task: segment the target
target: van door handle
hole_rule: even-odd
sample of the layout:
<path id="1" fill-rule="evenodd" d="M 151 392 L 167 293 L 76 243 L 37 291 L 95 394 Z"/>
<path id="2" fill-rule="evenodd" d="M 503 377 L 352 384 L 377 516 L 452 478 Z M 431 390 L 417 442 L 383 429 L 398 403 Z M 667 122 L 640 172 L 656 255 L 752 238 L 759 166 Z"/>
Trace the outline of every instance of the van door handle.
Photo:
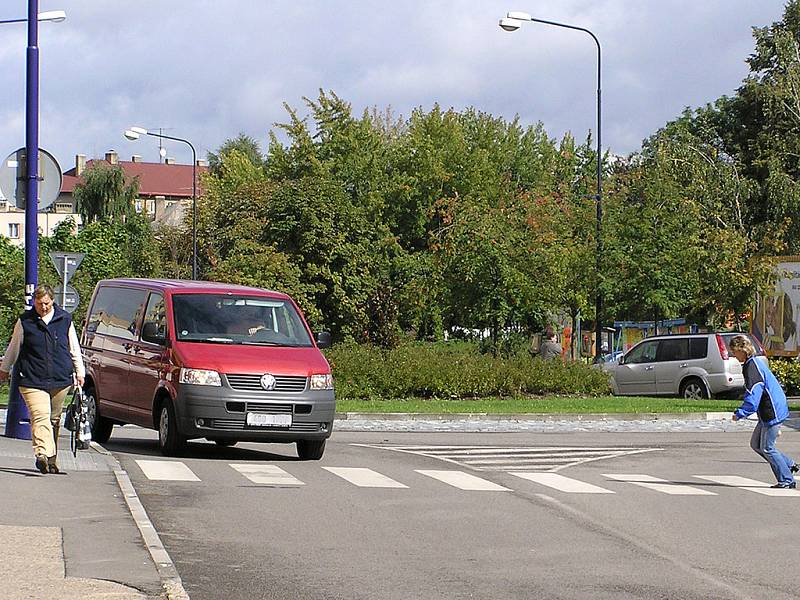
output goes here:
<path id="1" fill-rule="evenodd" d="M 687 368 L 688 366 L 687 362 L 679 365 L 680 368 Z"/>
<path id="2" fill-rule="evenodd" d="M 645 367 L 646 372 L 647 371 L 655 369 L 654 368 L 654 366 L 650 365 L 652 366 L 649 366 Z"/>

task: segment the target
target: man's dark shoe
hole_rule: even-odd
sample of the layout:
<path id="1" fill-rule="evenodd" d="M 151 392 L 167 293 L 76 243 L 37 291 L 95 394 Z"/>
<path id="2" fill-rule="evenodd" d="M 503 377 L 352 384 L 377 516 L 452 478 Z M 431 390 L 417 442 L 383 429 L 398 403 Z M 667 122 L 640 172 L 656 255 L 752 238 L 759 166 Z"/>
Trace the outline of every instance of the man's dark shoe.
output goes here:
<path id="1" fill-rule="evenodd" d="M 57 474 L 61 473 L 56 461 L 56 456 L 54 456 L 47 459 L 49 473 L 53 474 Z"/>
<path id="2" fill-rule="evenodd" d="M 771 488 L 786 489 L 796 489 L 796 482 L 792 481 L 794 482 L 786 483 L 778 483 L 774 485 L 771 486 Z"/>
<path id="3" fill-rule="evenodd" d="M 800 472 L 800 465 L 799 467 L 797 463 L 795 463 L 790 467 L 790 471 L 793 473 L 797 473 L 799 470 Z"/>
<path id="4" fill-rule="evenodd" d="M 42 455 L 37 455 L 35 461 L 35 465 L 41 474 L 48 474 L 48 462 L 46 457 Z"/>

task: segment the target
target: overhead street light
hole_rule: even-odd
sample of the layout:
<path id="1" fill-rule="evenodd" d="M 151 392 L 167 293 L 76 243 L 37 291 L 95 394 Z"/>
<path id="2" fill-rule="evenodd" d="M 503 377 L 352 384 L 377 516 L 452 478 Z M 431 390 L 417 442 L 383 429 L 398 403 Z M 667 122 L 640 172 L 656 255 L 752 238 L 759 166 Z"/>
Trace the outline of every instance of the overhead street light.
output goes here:
<path id="1" fill-rule="evenodd" d="M 595 197 L 596 211 L 596 311 L 595 336 L 596 346 L 595 360 L 599 361 L 602 356 L 602 327 L 601 322 L 602 300 L 601 279 L 603 246 L 602 235 L 602 166 L 601 143 L 601 47 L 596 35 L 586 28 L 535 18 L 527 13 L 519 11 L 509 11 L 505 17 L 499 20 L 499 26 L 506 31 L 513 32 L 520 28 L 524 22 L 535 22 L 584 32 L 591 36 L 596 45 L 597 51 L 597 101 L 596 119 L 597 123 L 596 142 L 596 173 L 597 185 Z"/>
<path id="2" fill-rule="evenodd" d="M 37 21 L 42 22 L 63 22 L 66 18 L 66 13 L 62 10 L 55 10 L 53 11 L 47 11 L 39 13 L 38 12 Z M 28 22 L 27 18 L 23 19 L 18 19 L 4 20 L 0 21 L 0 24 L 15 23 Z"/>
<path id="3" fill-rule="evenodd" d="M 144 135 L 181 142 L 186 144 L 191 148 L 192 154 L 192 259 L 192 280 L 198 280 L 197 247 L 197 224 L 196 169 L 197 161 L 195 148 L 188 140 L 159 133 L 155 133 L 141 127 L 134 126 L 124 131 L 124 137 L 131 141 L 135 141 Z"/>

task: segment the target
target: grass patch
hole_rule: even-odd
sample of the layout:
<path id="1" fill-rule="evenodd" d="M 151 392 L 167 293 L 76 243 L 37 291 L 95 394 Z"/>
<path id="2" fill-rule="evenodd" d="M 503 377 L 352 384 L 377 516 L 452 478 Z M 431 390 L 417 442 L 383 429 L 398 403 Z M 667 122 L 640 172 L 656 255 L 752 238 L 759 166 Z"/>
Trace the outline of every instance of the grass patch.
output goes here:
<path id="1" fill-rule="evenodd" d="M 461 400 L 420 399 L 419 398 L 359 400 L 345 399 L 337 401 L 337 412 L 392 413 L 440 413 L 444 414 L 467 413 L 511 414 L 542 414 L 648 413 L 731 412 L 741 404 L 736 400 L 686 400 L 681 398 L 623 397 L 604 396 L 598 397 L 567 397 L 545 396 L 541 397 L 492 398 Z M 800 410 L 800 405 L 791 405 L 790 410 Z"/>

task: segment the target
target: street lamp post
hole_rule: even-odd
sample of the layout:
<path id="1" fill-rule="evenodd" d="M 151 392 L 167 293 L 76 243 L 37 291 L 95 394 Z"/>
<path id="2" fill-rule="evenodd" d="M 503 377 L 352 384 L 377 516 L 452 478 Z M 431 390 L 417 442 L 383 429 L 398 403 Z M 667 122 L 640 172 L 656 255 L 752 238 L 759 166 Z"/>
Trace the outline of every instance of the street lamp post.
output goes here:
<path id="1" fill-rule="evenodd" d="M 38 13 L 38 0 L 28 0 L 28 18 L 0 21 L 0 24 L 26 22 L 28 26 L 26 57 L 26 146 L 25 199 L 25 293 L 26 306 L 33 307 L 33 293 L 38 281 L 38 156 L 39 152 L 38 139 L 39 93 L 38 87 L 39 73 L 38 34 L 38 21 L 62 22 L 67 18 L 65 12 L 60 10 Z M 5 432 L 5 436 L 23 439 L 30 439 L 30 426 L 26 406 L 19 396 L 17 371 L 15 368 L 10 387 Z"/>
<path id="2" fill-rule="evenodd" d="M 138 140 L 141 135 L 147 135 L 158 138 L 167 139 L 184 143 L 188 145 L 192 152 L 192 258 L 192 279 L 197 281 L 198 277 L 197 250 L 197 216 L 196 193 L 196 169 L 197 161 L 195 148 L 188 140 L 159 133 L 152 132 L 140 127 L 132 127 L 124 132 L 124 136 L 130 140 Z"/>
<path id="3" fill-rule="evenodd" d="M 600 361 L 602 354 L 602 326 L 601 321 L 602 299 L 602 293 L 600 281 L 603 249 L 602 230 L 602 166 L 601 143 L 601 49 L 599 41 L 593 32 L 585 28 L 557 22 L 535 18 L 526 12 L 512 11 L 499 21 L 500 27 L 506 31 L 515 31 L 520 28 L 521 22 L 530 21 L 584 32 L 591 36 L 596 45 L 597 51 L 597 102 L 596 119 L 597 123 L 596 142 L 596 176 L 597 180 L 595 197 L 596 211 L 596 308 L 595 338 L 596 348 L 595 360 Z"/>

